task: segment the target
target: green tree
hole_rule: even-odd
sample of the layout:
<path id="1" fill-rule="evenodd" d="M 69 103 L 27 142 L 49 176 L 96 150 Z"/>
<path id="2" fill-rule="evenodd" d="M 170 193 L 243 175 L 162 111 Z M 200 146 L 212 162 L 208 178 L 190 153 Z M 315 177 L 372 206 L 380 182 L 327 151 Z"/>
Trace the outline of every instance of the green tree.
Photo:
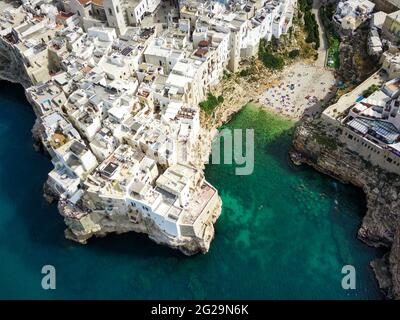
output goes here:
<path id="1" fill-rule="evenodd" d="M 300 55 L 300 50 L 298 49 L 295 49 L 291 50 L 288 54 L 289 58 L 294 59 Z"/>

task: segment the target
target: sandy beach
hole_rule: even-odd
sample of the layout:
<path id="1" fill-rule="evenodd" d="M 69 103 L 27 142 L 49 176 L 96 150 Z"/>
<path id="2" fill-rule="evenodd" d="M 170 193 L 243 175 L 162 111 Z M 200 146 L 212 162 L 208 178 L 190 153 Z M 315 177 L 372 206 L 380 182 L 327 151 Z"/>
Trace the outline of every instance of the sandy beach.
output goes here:
<path id="1" fill-rule="evenodd" d="M 298 119 L 304 116 L 311 116 L 316 114 L 321 111 L 321 106 L 324 101 L 329 98 L 334 91 L 335 81 L 333 73 L 323 67 L 314 65 L 300 63 L 296 63 L 284 69 L 281 79 L 276 84 L 269 88 L 260 95 L 257 100 L 260 105 L 266 108 L 288 117 Z"/>

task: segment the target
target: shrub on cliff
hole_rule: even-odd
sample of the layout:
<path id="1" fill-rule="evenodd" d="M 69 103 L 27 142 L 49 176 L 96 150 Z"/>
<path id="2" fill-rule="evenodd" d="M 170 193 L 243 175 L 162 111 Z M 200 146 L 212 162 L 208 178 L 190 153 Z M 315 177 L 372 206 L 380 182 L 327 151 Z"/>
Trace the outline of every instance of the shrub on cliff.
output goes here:
<path id="1" fill-rule="evenodd" d="M 281 55 L 273 53 L 270 47 L 264 39 L 261 39 L 259 45 L 258 56 L 264 65 L 266 67 L 271 69 L 280 70 L 284 67 L 285 61 L 284 63 L 284 59 Z"/>
<path id="2" fill-rule="evenodd" d="M 320 45 L 319 32 L 319 28 L 316 19 L 315 14 L 311 13 L 311 11 L 307 11 L 304 16 L 304 27 L 307 34 L 306 42 L 309 43 L 315 43 L 315 48 L 318 49 Z"/>
<path id="3" fill-rule="evenodd" d="M 311 12 L 312 8 L 313 0 L 299 0 L 298 5 L 300 12 L 302 12 L 304 23 L 304 29 L 307 35 L 306 40 L 307 43 L 314 43 L 315 50 L 316 49 L 320 48 L 319 29 L 315 16 L 316 15 Z"/>
<path id="4" fill-rule="evenodd" d="M 289 58 L 294 59 L 300 55 L 300 50 L 298 49 L 295 49 L 291 50 L 288 54 Z"/>
<path id="5" fill-rule="evenodd" d="M 209 92 L 207 96 L 207 99 L 199 103 L 199 107 L 207 114 L 211 114 L 220 103 L 221 105 L 224 101 L 224 97 L 222 95 L 217 97 L 210 92 Z"/>
<path id="6" fill-rule="evenodd" d="M 240 77 L 245 77 L 251 75 L 252 75 L 254 70 L 250 67 L 251 68 L 247 68 L 240 71 L 239 74 Z"/>
<path id="7" fill-rule="evenodd" d="M 317 135 L 316 138 L 316 140 L 319 145 L 324 147 L 332 151 L 336 150 L 338 146 L 337 142 L 332 138 L 325 135 Z"/>
<path id="8" fill-rule="evenodd" d="M 305 12 L 311 10 L 312 6 L 313 0 L 299 0 L 298 4 L 299 6 L 300 11 L 304 13 Z"/>

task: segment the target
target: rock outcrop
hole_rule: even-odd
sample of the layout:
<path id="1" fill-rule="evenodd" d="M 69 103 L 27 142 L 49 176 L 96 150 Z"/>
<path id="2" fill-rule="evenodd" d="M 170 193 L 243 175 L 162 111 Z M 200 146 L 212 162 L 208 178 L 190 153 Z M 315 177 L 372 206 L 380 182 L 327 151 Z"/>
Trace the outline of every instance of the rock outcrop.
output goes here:
<path id="1" fill-rule="evenodd" d="M 104 215 L 104 208 L 100 208 L 96 210 L 90 206 L 75 206 L 61 198 L 50 185 L 47 181 L 43 188 L 43 196 L 49 203 L 53 202 L 57 202 L 58 206 L 58 210 L 63 217 L 66 225 L 65 234 L 66 238 L 85 245 L 89 239 L 93 237 L 104 237 L 110 233 L 122 234 L 128 232 L 134 232 L 147 234 L 149 238 L 158 244 L 165 245 L 171 248 L 179 250 L 186 255 L 193 255 L 197 253 L 207 253 L 214 238 L 215 232 L 214 225 L 221 214 L 222 206 L 222 201 L 219 195 L 213 203 L 209 212 L 207 221 L 204 222 L 203 230 L 200 236 L 193 235 L 189 236 L 172 237 L 158 227 L 154 221 L 139 213 L 134 222 L 127 213 L 126 208 L 123 208 L 119 211 L 113 211 L 112 214 Z M 195 162 L 190 163 L 200 171 L 204 171 L 204 165 L 211 151 L 211 144 L 213 137 L 214 131 L 201 129 L 201 137 L 196 148 L 194 158 Z M 40 125 L 37 120 L 32 130 L 34 142 L 41 146 L 40 135 Z"/>
<path id="2" fill-rule="evenodd" d="M 13 83 L 17 83 L 21 85 L 25 88 L 27 88 L 31 85 L 31 81 L 27 75 L 21 63 L 17 57 L 9 51 L 5 50 L 0 45 L 0 79 L 3 80 L 9 81 Z"/>
<path id="3" fill-rule="evenodd" d="M 295 130 L 293 148 L 290 153 L 292 160 L 297 164 L 305 163 L 313 167 L 317 170 L 333 177 L 345 183 L 350 183 L 363 189 L 366 195 L 367 205 L 367 211 L 363 219 L 361 227 L 358 232 L 358 237 L 368 245 L 376 247 L 384 247 L 388 249 L 388 253 L 383 258 L 373 261 L 371 265 L 375 272 L 380 287 L 388 298 L 400 299 L 400 187 L 400 177 L 391 173 L 383 172 L 380 168 L 375 167 L 347 148 L 339 142 L 337 128 L 331 127 L 320 119 L 301 122 Z M 329 143 L 322 143 L 322 141 L 332 141 Z"/>
<path id="4" fill-rule="evenodd" d="M 175 249 L 178 249 L 186 255 L 192 255 L 200 252 L 205 253 L 209 252 L 210 245 L 214 237 L 214 224 L 218 218 L 221 212 L 221 199 L 218 197 L 217 203 L 208 221 L 202 237 L 182 237 L 176 238 L 170 237 L 164 232 L 150 219 L 140 215 L 134 223 L 124 212 L 117 212 L 112 215 L 105 216 L 94 211 L 88 214 L 77 212 L 78 209 L 70 207 L 67 203 L 59 200 L 58 208 L 63 217 L 67 227 L 65 231 L 66 238 L 86 245 L 87 240 L 92 237 L 103 237 L 110 233 L 122 234 L 128 232 L 134 232 L 147 234 L 150 238 L 158 244 L 165 245 Z M 76 217 L 69 219 L 68 215 Z"/>

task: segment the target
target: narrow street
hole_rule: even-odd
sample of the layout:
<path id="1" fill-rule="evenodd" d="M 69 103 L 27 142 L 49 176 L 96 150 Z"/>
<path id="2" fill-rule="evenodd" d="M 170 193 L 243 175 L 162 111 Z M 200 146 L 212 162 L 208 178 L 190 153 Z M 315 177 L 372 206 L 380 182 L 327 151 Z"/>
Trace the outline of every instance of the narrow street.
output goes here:
<path id="1" fill-rule="evenodd" d="M 327 53 L 329 47 L 322 21 L 319 14 L 319 10 L 321 6 L 321 0 L 314 0 L 313 4 L 312 13 L 314 13 L 315 14 L 317 23 L 319 27 L 320 46 L 318 50 L 318 58 L 315 63 L 316 66 L 323 67 L 325 66 L 326 59 Z"/>

